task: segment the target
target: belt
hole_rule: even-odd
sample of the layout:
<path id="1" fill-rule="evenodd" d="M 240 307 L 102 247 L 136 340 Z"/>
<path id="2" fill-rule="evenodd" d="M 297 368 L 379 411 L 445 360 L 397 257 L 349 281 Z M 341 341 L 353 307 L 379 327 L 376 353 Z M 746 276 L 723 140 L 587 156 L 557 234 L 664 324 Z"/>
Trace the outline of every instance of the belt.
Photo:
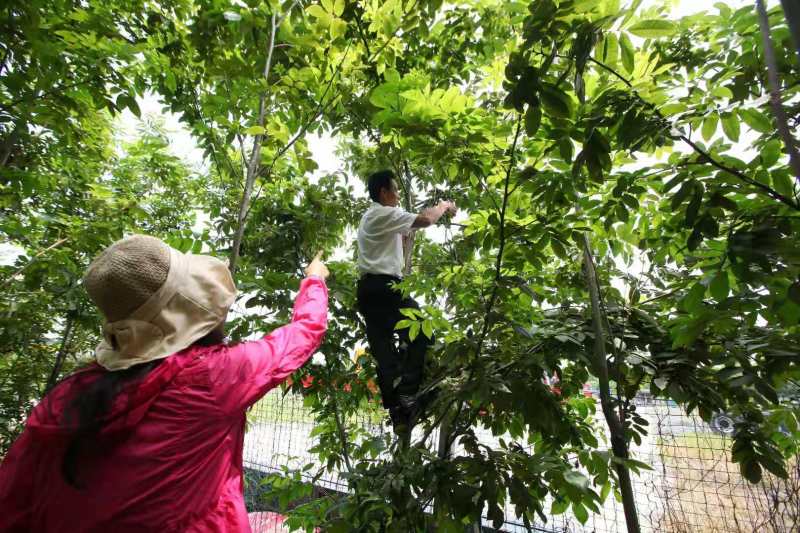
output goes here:
<path id="1" fill-rule="evenodd" d="M 392 275 L 387 274 L 369 273 L 365 273 L 361 275 L 360 280 L 363 280 L 369 278 L 387 278 L 397 282 L 401 282 L 402 278 Z"/>

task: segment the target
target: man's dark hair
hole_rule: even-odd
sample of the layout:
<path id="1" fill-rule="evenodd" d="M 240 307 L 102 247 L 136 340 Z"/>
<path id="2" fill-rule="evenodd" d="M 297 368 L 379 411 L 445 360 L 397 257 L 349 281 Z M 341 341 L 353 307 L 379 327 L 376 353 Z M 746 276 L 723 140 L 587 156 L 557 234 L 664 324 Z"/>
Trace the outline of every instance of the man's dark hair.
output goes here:
<path id="1" fill-rule="evenodd" d="M 379 202 L 380 192 L 383 188 L 390 189 L 391 187 L 391 180 L 395 178 L 393 171 L 389 170 L 381 170 L 371 174 L 368 178 L 368 189 L 370 198 L 375 202 Z"/>

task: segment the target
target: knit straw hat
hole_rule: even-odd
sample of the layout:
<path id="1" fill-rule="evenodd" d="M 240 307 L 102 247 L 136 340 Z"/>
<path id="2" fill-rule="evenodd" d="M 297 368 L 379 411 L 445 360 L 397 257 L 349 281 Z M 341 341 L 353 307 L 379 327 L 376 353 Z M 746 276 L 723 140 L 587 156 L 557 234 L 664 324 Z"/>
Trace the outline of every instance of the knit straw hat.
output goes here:
<path id="1" fill-rule="evenodd" d="M 103 327 L 103 340 L 96 349 L 97 363 L 109 370 L 122 370 L 134 365 L 163 358 L 184 349 L 211 331 L 223 321 L 236 296 L 236 289 L 228 268 L 222 261 L 209 256 L 184 254 L 172 248 L 158 238 L 142 235 L 132 235 L 109 246 L 91 263 L 84 277 L 84 284 L 91 299 L 100 309 L 106 320 Z"/>

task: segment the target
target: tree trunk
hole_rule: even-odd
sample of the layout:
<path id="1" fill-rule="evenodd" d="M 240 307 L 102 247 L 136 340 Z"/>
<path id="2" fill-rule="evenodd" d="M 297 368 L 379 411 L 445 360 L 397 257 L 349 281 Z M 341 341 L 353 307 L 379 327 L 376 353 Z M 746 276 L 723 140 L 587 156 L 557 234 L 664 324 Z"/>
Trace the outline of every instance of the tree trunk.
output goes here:
<path id="1" fill-rule="evenodd" d="M 62 366 L 67 354 L 74 324 L 74 317 L 72 313 L 68 313 L 63 333 L 60 347 L 50 375 L 47 381 L 45 389 L 45 395 L 56 385 Z"/>
<path id="2" fill-rule="evenodd" d="M 260 159 L 262 143 L 264 134 L 256 134 L 250 158 L 248 163 L 244 189 L 240 203 L 237 219 L 237 229 L 235 233 L 229 264 L 230 274 L 235 274 L 240 252 L 241 245 L 246 224 L 246 219 L 253 190 L 254 183 L 260 167 Z M 271 28 L 266 60 L 263 75 L 264 79 L 268 81 L 270 73 L 275 42 L 275 34 L 280 23 L 276 23 L 276 13 L 273 13 L 271 19 Z M 256 126 L 263 128 L 266 115 L 266 103 L 267 93 L 263 92 L 259 100 L 259 112 Z"/>
<path id="3" fill-rule="evenodd" d="M 800 4 L 795 0 L 781 0 L 781 2 L 797 53 L 799 63 L 800 61 Z"/>
<path id="4" fill-rule="evenodd" d="M 624 433 L 624 428 L 613 406 L 610 389 L 606 349 L 606 339 L 603 323 L 603 317 L 600 304 L 599 285 L 588 238 L 584 233 L 583 240 L 584 272 L 591 299 L 592 321 L 594 336 L 594 351 L 596 370 L 599 382 L 601 406 L 611 435 L 612 451 L 614 456 L 622 460 L 627 460 L 629 456 L 627 443 Z M 639 533 L 640 529 L 630 473 L 627 466 L 618 462 L 615 466 L 618 476 L 628 533 Z"/>

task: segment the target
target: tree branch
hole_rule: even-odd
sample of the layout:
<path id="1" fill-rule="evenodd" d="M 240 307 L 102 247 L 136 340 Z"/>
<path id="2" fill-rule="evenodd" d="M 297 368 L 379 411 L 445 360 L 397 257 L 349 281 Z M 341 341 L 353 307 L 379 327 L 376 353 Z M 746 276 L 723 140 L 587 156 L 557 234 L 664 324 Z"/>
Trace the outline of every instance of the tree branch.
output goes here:
<path id="1" fill-rule="evenodd" d="M 703 156 L 713 166 L 732 175 L 750 185 L 762 190 L 769 196 L 796 210 L 800 210 L 800 204 L 776 191 L 770 187 L 748 176 L 736 169 L 727 166 L 717 160 L 686 136 L 680 133 L 680 135 L 670 137 L 681 140 L 691 147 L 695 152 Z M 616 77 L 629 87 L 634 95 L 642 102 L 652 109 L 655 114 L 661 119 L 671 124 L 661 113 L 657 108 L 643 98 L 638 93 L 629 80 L 607 65 L 589 56 L 589 61 L 593 62 Z"/>
<path id="2" fill-rule="evenodd" d="M 764 52 L 768 73 L 768 80 L 770 91 L 770 101 L 777 124 L 777 128 L 786 148 L 789 158 L 789 162 L 796 179 L 800 183 L 800 161 L 792 134 L 789 129 L 787 116 L 782 104 L 777 64 L 773 42 L 770 34 L 769 21 L 766 9 L 763 0 L 756 0 L 756 7 L 759 17 L 759 25 L 764 46 Z"/>
<path id="3" fill-rule="evenodd" d="M 604 330 L 598 283 L 598 278 L 589 242 L 588 236 L 584 232 L 583 237 L 584 271 L 590 295 L 594 336 L 594 361 L 599 383 L 601 406 L 609 429 L 613 455 L 624 461 L 629 457 L 628 446 L 625 437 L 624 427 L 615 411 L 611 400 L 611 396 L 606 349 L 606 334 Z M 618 462 L 616 468 L 623 500 L 623 504 L 627 527 L 629 533 L 638 533 L 640 530 L 634 495 L 628 467 L 624 463 Z"/>
<path id="4" fill-rule="evenodd" d="M 51 390 L 55 385 L 58 379 L 69 345 L 72 334 L 75 319 L 72 312 L 68 312 L 65 327 L 62 336 L 62 340 L 52 369 L 47 381 L 45 389 L 45 394 Z"/>
<path id="5" fill-rule="evenodd" d="M 67 237 L 60 239 L 51 245 L 37 253 L 30 261 L 21 267 L 12 274 L 5 280 L 3 282 L 0 288 L 4 288 L 11 283 L 16 276 L 20 274 L 32 264 L 41 256 L 47 252 L 53 249 L 67 241 Z"/>
<path id="6" fill-rule="evenodd" d="M 510 159 L 506 173 L 504 185 L 504 194 L 499 221 L 499 229 L 500 237 L 497 256 L 495 263 L 495 274 L 492 292 L 486 306 L 485 313 L 485 318 L 482 330 L 478 340 L 476 352 L 476 359 L 480 356 L 482 346 L 491 323 L 490 315 L 496 301 L 501 273 L 503 255 L 506 242 L 505 223 L 505 219 L 509 195 L 509 183 L 511 174 L 515 165 L 516 151 L 522 120 L 521 113 L 518 117 L 514 139 L 510 151 Z"/>
<path id="7" fill-rule="evenodd" d="M 284 146 L 280 148 L 263 174 L 266 179 L 270 176 L 278 160 L 303 136 L 318 117 L 326 112 L 331 104 L 335 100 L 332 98 L 323 105 L 324 100 L 326 96 L 331 88 L 336 77 L 338 75 L 350 49 L 350 44 L 348 44 L 343 57 L 334 71 L 322 95 L 314 112 L 308 117 L 299 130 Z M 263 181 L 253 198 L 258 199 L 264 187 Z M 248 217 L 250 206 L 244 216 Z"/>
<path id="8" fill-rule="evenodd" d="M 239 257 L 241 244 L 246 224 L 246 216 L 248 211 L 254 183 L 260 162 L 263 134 L 254 135 L 254 144 L 248 164 L 244 190 L 241 198 L 237 223 L 237 228 L 234 237 L 229 265 L 230 273 L 234 275 Z M 277 28 L 276 22 L 277 18 L 274 11 L 271 17 L 271 28 L 266 60 L 263 72 L 263 77 L 268 82 L 271 66 Z M 266 114 L 266 104 L 267 92 L 263 91 L 259 99 L 259 110 L 257 125 L 263 128 Z M 296 4 L 293 3 L 290 9 Z"/>

